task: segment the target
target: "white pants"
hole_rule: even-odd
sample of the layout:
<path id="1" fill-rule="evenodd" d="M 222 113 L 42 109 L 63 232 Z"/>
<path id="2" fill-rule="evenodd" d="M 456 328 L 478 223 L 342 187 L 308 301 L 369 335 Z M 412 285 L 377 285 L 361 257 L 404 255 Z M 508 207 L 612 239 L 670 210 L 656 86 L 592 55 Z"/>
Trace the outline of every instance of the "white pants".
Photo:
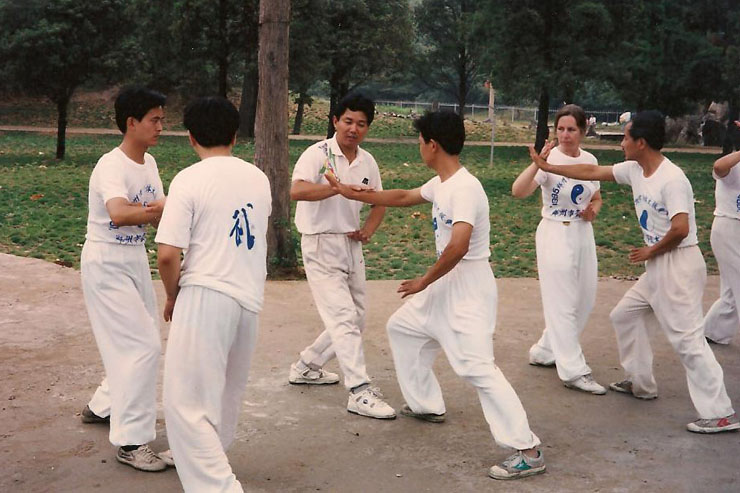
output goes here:
<path id="1" fill-rule="evenodd" d="M 168 439 L 177 467 L 178 475 L 186 492 L 242 492 L 242 488 L 232 471 L 225 452 L 234 440 L 240 407 L 256 342 L 258 319 L 257 314 L 242 307 L 232 298 L 217 291 L 198 286 L 186 286 L 181 289 L 176 300 L 165 359 L 164 384 L 164 407 Z"/>
<path id="2" fill-rule="evenodd" d="M 689 393 L 700 418 L 708 419 L 726 416 L 733 413 L 732 405 L 725 389 L 722 370 L 704 337 L 703 315 L 701 302 L 706 279 L 706 267 L 698 246 L 673 249 L 646 262 L 646 271 L 628 291 L 612 311 L 610 317 L 615 330 L 621 363 L 636 395 L 656 395 L 657 387 L 652 370 L 653 355 L 644 318 L 650 311 L 654 313 L 673 348 L 678 354 L 686 371 Z"/>
<path id="3" fill-rule="evenodd" d="M 304 266 L 309 286 L 325 329 L 312 344 L 301 352 L 300 357 L 305 364 L 321 367 L 335 356 L 344 375 L 344 384 L 349 389 L 370 382 L 366 369 L 362 341 L 362 332 L 364 328 L 365 302 L 365 268 L 361 243 L 350 239 L 344 234 L 302 235 L 301 246 Z"/>
<path id="4" fill-rule="evenodd" d="M 586 362 L 579 340 L 595 302 L 597 285 L 597 260 L 592 224 L 588 221 L 574 221 L 567 223 L 546 219 L 542 219 L 537 229 L 536 238 L 537 265 L 546 327 L 537 343 L 530 348 L 530 355 L 542 362 L 556 362 L 559 379 L 569 381 L 592 372 Z"/>
<path id="5" fill-rule="evenodd" d="M 106 376 L 90 402 L 90 409 L 100 417 L 110 416 L 110 442 L 116 446 L 147 444 L 155 438 L 156 404 L 156 384 L 161 346 L 157 317 L 157 306 L 145 247 L 86 241 L 81 254 L 81 272 L 83 293 L 91 325 L 104 366 Z"/>
<path id="6" fill-rule="evenodd" d="M 720 298 L 715 302 L 707 313 L 704 322 L 706 336 L 719 344 L 728 344 L 738 332 L 740 328 L 740 319 L 738 315 L 737 307 L 740 300 L 740 220 L 723 217 L 714 217 L 711 233 L 711 244 L 713 252 L 717 260 L 720 272 Z"/>
<path id="7" fill-rule="evenodd" d="M 393 314 L 386 324 L 400 388 L 409 407 L 415 412 L 441 414 L 446 410 L 440 387 L 432 368 L 438 352 L 442 349 L 454 371 L 476 388 L 484 414 L 496 443 L 502 446 L 520 450 L 532 448 L 540 443 L 529 427 L 526 413 L 516 393 L 494 362 L 493 341 L 497 308 L 497 291 L 494 277 L 487 260 L 469 261 L 463 260 L 447 274 L 414 296 Z"/>

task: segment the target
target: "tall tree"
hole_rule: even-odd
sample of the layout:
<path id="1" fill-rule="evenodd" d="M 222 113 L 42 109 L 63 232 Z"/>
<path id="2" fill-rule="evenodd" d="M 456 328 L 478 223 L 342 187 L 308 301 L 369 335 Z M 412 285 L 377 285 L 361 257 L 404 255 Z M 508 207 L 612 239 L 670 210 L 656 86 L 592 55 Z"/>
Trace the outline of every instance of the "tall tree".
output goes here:
<path id="1" fill-rule="evenodd" d="M 69 102 L 75 90 L 83 83 L 95 77 L 103 77 L 111 73 L 122 62 L 124 55 L 121 51 L 129 27 L 123 15 L 125 0 L 7 0 L 0 3 L 0 46 L 4 75 L 10 86 L 22 92 L 46 96 L 56 105 L 58 117 L 56 158 L 64 159 L 66 147 L 66 132 Z"/>
<path id="2" fill-rule="evenodd" d="M 241 100 L 239 109 L 240 119 L 239 136 L 250 138 L 255 136 L 255 123 L 257 108 L 258 89 L 259 79 L 257 54 L 258 50 L 258 38 L 259 0 L 245 0 L 242 2 L 241 23 L 244 36 L 242 44 L 244 48 L 242 79 Z"/>
<path id="3" fill-rule="evenodd" d="M 597 76 L 599 72 L 608 62 L 605 46 L 613 30 L 610 16 L 604 5 L 604 0 L 485 0 L 478 20 L 479 33 L 488 43 L 485 58 L 496 87 L 507 87 L 507 93 L 515 97 L 538 99 L 538 110 L 536 148 L 541 148 L 548 134 L 548 114 L 552 97 L 565 102 L 573 102 L 576 93 L 584 81 Z"/>
<path id="4" fill-rule="evenodd" d="M 410 9 L 408 0 L 388 0 L 384 1 L 364 0 L 333 0 L 328 11 L 315 13 L 325 18 L 329 28 L 325 31 L 324 52 L 329 64 L 328 80 L 330 89 L 330 107 L 327 136 L 332 136 L 334 132 L 331 117 L 339 100 L 350 91 L 367 80 L 390 76 L 402 70 L 408 58 L 413 34 Z"/>
<path id="5" fill-rule="evenodd" d="M 476 12 L 481 3 L 476 0 L 423 0 L 414 8 L 414 17 L 417 35 L 417 49 L 415 64 L 415 70 L 420 80 L 430 87 L 450 94 L 457 102 L 460 115 L 464 114 L 464 110 L 471 87 L 478 72 L 478 59 L 476 49 L 480 46 L 476 42 L 473 23 Z"/>
<path id="6" fill-rule="evenodd" d="M 288 111 L 288 88 L 290 0 L 260 1 L 259 22 L 259 83 L 257 113 L 255 129 L 255 164 L 266 173 L 270 181 L 273 201 L 269 227 L 267 235 L 268 249 L 268 269 L 273 273 L 277 267 L 294 267 L 296 263 L 295 249 L 292 240 L 290 221 L 290 204 L 289 189 L 290 185 L 287 125 Z"/>

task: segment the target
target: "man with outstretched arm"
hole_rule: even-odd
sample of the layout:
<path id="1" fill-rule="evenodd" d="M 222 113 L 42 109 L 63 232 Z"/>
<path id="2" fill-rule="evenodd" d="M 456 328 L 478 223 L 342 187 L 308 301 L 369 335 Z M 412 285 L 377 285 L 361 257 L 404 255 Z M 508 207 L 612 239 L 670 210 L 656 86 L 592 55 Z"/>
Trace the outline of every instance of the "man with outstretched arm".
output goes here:
<path id="1" fill-rule="evenodd" d="M 722 370 L 705 339 L 701 300 L 706 280 L 706 268 L 697 240 L 692 186 L 682 170 L 661 153 L 665 137 L 664 117 L 657 110 L 638 113 L 627 125 L 621 145 L 627 161 L 610 166 L 574 165 L 551 166 L 545 159 L 550 147 L 546 145 L 540 156 L 530 147 L 530 154 L 534 162 L 545 171 L 576 179 L 611 181 L 632 186 L 636 214 L 643 234 L 645 246 L 631 249 L 629 259 L 632 263 L 645 262 L 645 272 L 611 312 L 610 317 L 615 330 L 621 363 L 627 379 L 609 385 L 612 390 L 646 400 L 657 398 L 657 388 L 652 369 L 652 353 L 644 317 L 650 310 L 654 313 L 686 370 L 689 393 L 700 418 L 686 425 L 689 431 L 699 433 L 713 433 L 739 429 L 740 425 L 725 388 Z"/>
<path id="2" fill-rule="evenodd" d="M 517 450 L 515 454 L 489 469 L 489 475 L 496 479 L 514 479 L 545 472 L 544 456 L 537 448 L 540 442 L 530 429 L 525 411 L 516 393 L 494 362 L 493 339 L 497 308 L 497 290 L 493 273 L 488 262 L 490 255 L 489 237 L 490 231 L 488 198 L 480 182 L 461 165 L 459 158 L 465 139 L 464 121 L 456 114 L 451 112 L 426 113 L 414 123 L 419 133 L 419 147 L 422 160 L 438 174 L 421 187 L 411 190 L 372 191 L 360 186 L 349 186 L 338 182 L 330 175 L 326 176 L 334 190 L 351 199 L 384 206 L 411 206 L 432 201 L 433 223 L 438 260 L 421 277 L 403 282 L 397 291 L 404 297 L 417 294 L 391 316 L 387 328 L 399 384 L 406 401 L 400 412 L 404 415 L 435 423 L 445 421 L 445 406 L 441 390 L 432 368 L 440 348 L 444 351 L 454 371 L 476 388 L 486 420 L 498 445 Z"/>

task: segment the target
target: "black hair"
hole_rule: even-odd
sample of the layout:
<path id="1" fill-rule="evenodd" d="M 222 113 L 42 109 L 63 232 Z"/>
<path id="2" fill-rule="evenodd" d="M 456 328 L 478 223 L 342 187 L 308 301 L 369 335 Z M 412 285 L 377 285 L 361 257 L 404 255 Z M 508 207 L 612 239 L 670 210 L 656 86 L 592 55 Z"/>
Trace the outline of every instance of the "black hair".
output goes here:
<path id="1" fill-rule="evenodd" d="M 585 133 L 587 124 L 585 111 L 580 106 L 573 104 L 567 104 L 558 110 L 555 116 L 555 127 L 557 130 L 558 123 L 560 118 L 564 116 L 572 116 L 574 119 L 578 128 Z"/>
<path id="2" fill-rule="evenodd" d="M 121 132 L 125 134 L 127 129 L 127 121 L 130 116 L 139 121 L 153 108 L 163 107 L 166 102 L 166 96 L 156 91 L 140 86 L 130 86 L 122 89 L 116 98 L 114 105 L 116 123 Z"/>
<path id="3" fill-rule="evenodd" d="M 203 97 L 190 102 L 184 110 L 183 124 L 198 144 L 206 148 L 230 145 L 234 138 L 239 127 L 240 120 L 238 111 L 230 101 L 222 97 Z"/>
<path id="4" fill-rule="evenodd" d="M 665 141 L 665 119 L 662 113 L 656 110 L 649 110 L 638 113 L 632 117 L 629 132 L 630 136 L 633 140 L 644 139 L 650 148 L 658 151 L 662 149 Z"/>
<path id="5" fill-rule="evenodd" d="M 449 155 L 459 155 L 462 150 L 465 139 L 465 130 L 463 120 L 458 114 L 448 110 L 443 111 L 428 112 L 414 121 L 414 127 L 421 135 L 424 141 L 428 143 L 431 140 L 435 140 Z"/>
<path id="6" fill-rule="evenodd" d="M 337 105 L 334 114 L 334 116 L 339 120 L 346 110 L 355 111 L 360 111 L 364 113 L 367 119 L 368 126 L 371 124 L 374 118 L 375 108 L 375 103 L 370 99 L 359 93 L 351 93 L 342 98 Z"/>

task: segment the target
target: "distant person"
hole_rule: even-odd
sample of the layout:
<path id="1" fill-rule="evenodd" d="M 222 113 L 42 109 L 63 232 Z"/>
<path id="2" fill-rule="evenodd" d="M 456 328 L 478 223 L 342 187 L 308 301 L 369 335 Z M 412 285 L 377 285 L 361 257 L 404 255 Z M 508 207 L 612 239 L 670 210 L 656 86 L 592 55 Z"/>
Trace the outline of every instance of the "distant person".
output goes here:
<path id="1" fill-rule="evenodd" d="M 158 225 L 166 198 L 155 160 L 146 150 L 156 144 L 161 133 L 166 97 L 159 93 L 139 86 L 122 89 L 115 101 L 115 120 L 123 135 L 121 144 L 100 158 L 91 175 L 89 185 L 89 208 L 86 239 L 81 256 L 81 271 L 83 294 L 93 332 L 102 358 L 106 376 L 81 414 L 84 423 L 110 423 L 110 441 L 117 449 L 116 460 L 141 471 L 161 471 L 168 465 L 146 445 L 155 439 L 156 403 L 156 387 L 161 347 L 156 302 L 145 244 L 147 236 L 146 224 Z"/>
<path id="2" fill-rule="evenodd" d="M 613 181 L 631 186 L 637 218 L 642 231 L 645 246 L 630 250 L 629 259 L 632 263 L 644 262 L 646 271 L 627 292 L 609 315 L 616 333 L 621 364 L 626 374 L 625 380 L 609 385 L 612 390 L 646 400 L 656 398 L 658 394 L 652 368 L 653 357 L 644 316 L 654 313 L 673 348 L 677 352 L 686 371 L 689 394 L 700 418 L 686 425 L 689 432 L 714 433 L 740 429 L 740 425 L 725 388 L 722 370 L 704 336 L 702 298 L 706 277 L 706 267 L 697 241 L 693 191 L 691 185 L 682 170 L 661 153 L 665 138 L 665 119 L 658 111 L 647 111 L 636 114 L 625 128 L 625 134 L 621 144 L 627 161 L 610 166 L 595 166 L 591 164 L 551 165 L 530 147 L 530 156 L 543 171 L 581 180 Z"/>
<path id="3" fill-rule="evenodd" d="M 419 147 L 422 161 L 438 174 L 421 187 L 411 190 L 376 191 L 341 183 L 328 174 L 333 189 L 349 199 L 385 206 L 412 206 L 431 201 L 437 260 L 422 277 L 402 282 L 397 291 L 404 297 L 416 294 L 390 317 L 387 328 L 399 384 L 406 402 L 400 411 L 403 415 L 434 423 L 445 422 L 445 403 L 433 367 L 437 355 L 443 350 L 454 371 L 476 388 L 486 420 L 497 444 L 517 450 L 515 454 L 489 469 L 489 475 L 496 479 L 516 479 L 545 472 L 544 456 L 538 449 L 541 440 L 530 430 L 525 411 L 516 393 L 494 362 L 493 341 L 497 309 L 497 288 L 490 264 L 490 228 L 488 199 L 482 185 L 460 162 L 459 156 L 465 140 L 464 124 L 460 116 L 452 112 L 435 112 L 426 114 L 414 122 L 419 134 Z"/>
<path id="4" fill-rule="evenodd" d="M 345 199 L 330 187 L 324 173 L 331 173 L 344 183 L 363 184 L 381 191 L 382 185 L 378 166 L 372 155 L 359 147 L 372 124 L 375 108 L 373 101 L 359 94 L 349 94 L 338 103 L 333 119 L 336 133 L 333 137 L 314 144 L 304 151 L 294 167 L 290 196 L 296 201 L 295 224 L 301 235 L 301 250 L 307 280 L 325 329 L 313 343 L 304 349 L 295 363 L 291 365 L 288 379 L 291 384 L 320 385 L 339 383 L 339 376 L 323 369 L 324 365 L 336 356 L 349 392 L 347 410 L 358 415 L 381 419 L 395 419 L 395 411 L 383 399 L 377 387 L 372 386 L 366 367 L 362 343 L 366 305 L 365 299 L 366 283 L 362 245 L 368 242 L 382 221 L 386 208 L 379 206 L 372 207 L 362 227 L 359 222 L 362 203 Z"/>
<path id="5" fill-rule="evenodd" d="M 239 123 L 239 114 L 231 102 L 219 96 L 194 100 L 184 111 L 184 125 L 189 133 L 189 142 L 202 161 L 179 172 L 171 182 L 169 198 L 155 240 L 158 244 L 158 263 L 167 298 L 163 319 L 171 321 L 164 370 L 164 408 L 168 438 L 179 477 L 186 492 L 232 492 L 243 491 L 230 466 L 225 452 L 234 440 L 239 413 L 257 338 L 258 314 L 262 308 L 266 273 L 266 235 L 272 202 L 269 180 L 257 167 L 231 155 Z"/>
<path id="6" fill-rule="evenodd" d="M 591 369 L 587 364 L 579 340 L 595 303 L 598 275 L 596 249 L 592 224 L 603 205 L 599 181 L 583 181 L 566 178 L 540 170 L 533 162 L 517 177 L 512 186 L 512 194 L 518 198 L 528 197 L 539 187 L 542 191 L 541 219 L 536 232 L 536 246 L 538 273 L 545 321 L 545 328 L 539 340 L 529 350 L 529 364 L 540 366 L 556 366 L 559 377 L 566 387 L 598 395 L 604 395 L 608 390 L 594 380 Z M 548 163 L 556 166 L 578 163 L 588 163 L 593 166 L 598 166 L 597 158 L 580 147 L 586 128 L 586 116 L 581 107 L 571 104 L 563 107 L 555 114 L 555 126 L 558 145 L 551 150 L 547 158 Z"/>
<path id="7" fill-rule="evenodd" d="M 716 181 L 714 219 L 711 231 L 711 244 L 720 272 L 720 298 L 715 302 L 707 313 L 704 322 L 706 337 L 710 342 L 727 345 L 740 330 L 740 318 L 737 313 L 740 301 L 740 167 L 736 166 L 740 163 L 740 151 L 735 151 L 716 160 L 713 167 L 713 176 Z M 740 122 L 735 121 L 736 125 L 740 126 Z"/>

